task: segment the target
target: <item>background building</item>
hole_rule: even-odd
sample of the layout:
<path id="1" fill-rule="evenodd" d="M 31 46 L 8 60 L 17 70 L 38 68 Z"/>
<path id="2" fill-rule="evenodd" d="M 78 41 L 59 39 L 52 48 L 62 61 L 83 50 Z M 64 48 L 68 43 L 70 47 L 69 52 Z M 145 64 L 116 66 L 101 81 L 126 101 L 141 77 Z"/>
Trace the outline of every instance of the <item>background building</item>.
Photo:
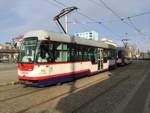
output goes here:
<path id="1" fill-rule="evenodd" d="M 4 44 L 0 44 L 0 62 L 7 62 L 5 61 L 10 62 L 16 62 L 18 54 L 18 50 L 12 45 L 8 43 Z"/>
<path id="2" fill-rule="evenodd" d="M 93 31 L 89 31 L 91 32 L 85 32 L 77 33 L 73 34 L 78 37 L 80 37 L 91 40 L 98 40 L 98 36 L 99 38 L 98 33 L 99 32 Z"/>
<path id="3" fill-rule="evenodd" d="M 107 44 L 114 45 L 112 46 L 118 47 L 118 45 L 116 43 L 109 39 L 104 38 L 102 39 L 101 40 L 101 41 Z"/>
<path id="4" fill-rule="evenodd" d="M 145 59 L 150 60 L 150 52 L 148 51 L 146 52 L 140 52 L 139 60 L 140 59 Z"/>
<path id="5" fill-rule="evenodd" d="M 13 38 L 11 42 L 7 42 L 4 44 L 0 44 L 0 62 L 16 62 L 17 60 L 18 55 L 21 41 L 22 41 L 23 37 L 23 35 L 19 35 L 17 36 L 14 38 Z"/>

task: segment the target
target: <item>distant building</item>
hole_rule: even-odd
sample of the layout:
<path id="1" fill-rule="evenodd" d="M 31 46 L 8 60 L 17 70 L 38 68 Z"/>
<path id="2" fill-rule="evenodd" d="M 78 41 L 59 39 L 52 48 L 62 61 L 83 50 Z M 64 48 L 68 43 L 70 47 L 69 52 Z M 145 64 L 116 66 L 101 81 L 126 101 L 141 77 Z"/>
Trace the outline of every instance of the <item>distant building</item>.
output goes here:
<path id="1" fill-rule="evenodd" d="M 147 52 L 141 52 L 140 55 L 140 59 L 150 59 L 150 52 L 149 51 Z"/>
<path id="2" fill-rule="evenodd" d="M 12 49 L 12 47 L 11 43 L 6 42 L 5 44 L 0 44 L 0 49 Z"/>
<path id="3" fill-rule="evenodd" d="M 118 47 L 118 45 L 111 40 L 109 39 L 103 38 L 101 41 L 107 44 L 114 45 L 112 46 Z"/>
<path id="4" fill-rule="evenodd" d="M 23 35 L 17 35 L 16 37 L 12 38 L 12 42 L 7 42 L 4 44 L 0 44 L 0 62 L 6 61 L 11 62 L 16 62 L 17 60 L 17 59 L 19 52 L 20 46 L 23 39 Z"/>
<path id="5" fill-rule="evenodd" d="M 98 32 L 94 31 L 89 31 L 91 32 L 87 32 L 77 33 L 73 34 L 78 37 L 80 37 L 91 40 L 98 40 Z"/>
<path id="6" fill-rule="evenodd" d="M 5 62 L 3 61 L 12 62 L 16 62 L 18 54 L 18 50 L 12 45 L 10 43 L 6 43 L 4 44 L 0 44 L 0 62 Z"/>

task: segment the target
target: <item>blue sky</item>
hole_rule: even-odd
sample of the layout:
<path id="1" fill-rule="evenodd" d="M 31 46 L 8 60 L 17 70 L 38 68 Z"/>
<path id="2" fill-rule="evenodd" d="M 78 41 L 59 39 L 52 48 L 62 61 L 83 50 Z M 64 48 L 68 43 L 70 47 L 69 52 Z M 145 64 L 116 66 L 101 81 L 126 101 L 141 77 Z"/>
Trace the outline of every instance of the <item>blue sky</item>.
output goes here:
<path id="1" fill-rule="evenodd" d="M 150 14 L 145 14 L 147 15 L 140 16 L 133 18 L 132 17 L 130 22 L 126 17 L 128 17 L 145 12 L 150 11 L 150 0 L 102 0 L 122 18 L 126 18 L 124 21 L 129 24 L 133 23 L 142 33 L 138 33 L 133 27 L 134 26 L 130 27 L 124 23 L 118 18 L 99 1 L 101 0 L 56 0 L 68 6 L 76 6 L 80 9 L 78 11 L 86 15 L 87 15 L 94 20 L 92 21 L 88 19 L 76 12 L 69 15 L 69 22 L 71 22 L 69 25 L 69 34 L 73 34 L 77 32 L 81 32 L 94 30 L 98 32 L 100 39 L 105 37 L 113 40 L 119 44 L 121 44 L 121 40 L 124 38 L 128 38 L 130 43 L 144 51 L 150 50 L 150 32 L 149 34 L 150 26 Z M 36 29 L 44 29 L 57 32 L 61 32 L 53 21 L 53 18 L 64 6 L 57 3 L 53 0 L 0 0 L 0 32 L 1 30 L 0 37 L 0 43 L 7 42 L 17 35 L 23 34 L 24 32 Z M 94 21 L 98 22 L 102 22 L 103 24 L 94 23 Z"/>

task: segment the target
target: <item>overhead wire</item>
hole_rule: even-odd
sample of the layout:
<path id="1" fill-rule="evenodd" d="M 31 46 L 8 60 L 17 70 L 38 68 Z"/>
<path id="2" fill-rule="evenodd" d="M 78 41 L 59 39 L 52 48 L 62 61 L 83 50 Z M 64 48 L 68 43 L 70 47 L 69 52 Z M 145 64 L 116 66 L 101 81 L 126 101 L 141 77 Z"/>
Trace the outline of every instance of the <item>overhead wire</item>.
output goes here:
<path id="1" fill-rule="evenodd" d="M 51 2 L 51 0 L 47 0 L 47 1 L 52 3 L 55 7 L 59 8 L 61 8 L 59 7 L 64 8 L 60 6 L 59 5 L 54 3 L 55 2 Z"/>
<path id="2" fill-rule="evenodd" d="M 53 2 L 48 0 L 50 2 L 54 4 L 52 5 L 54 5 L 58 8 L 62 7 L 60 8 L 68 7 L 66 5 L 56 0 L 53 0 L 58 4 L 60 5 L 57 5 L 53 3 Z M 61 30 L 58 24 L 56 22 L 57 27 L 58 25 L 59 31 L 61 31 Z M 81 27 L 85 30 L 87 30 L 87 28 L 82 26 Z M 73 18 L 72 17 L 72 19 L 73 19 Z"/>
<path id="3" fill-rule="evenodd" d="M 147 12 L 145 12 L 133 15 L 127 17 L 123 17 L 120 19 L 125 20 L 129 20 L 130 18 L 130 22 L 132 18 L 136 18 L 137 17 L 146 15 L 150 14 L 150 11 Z M 119 22 L 121 20 L 117 21 L 119 20 L 115 20 L 101 21 L 98 20 L 94 21 L 88 21 L 83 23 L 104 23 L 115 22 Z M 89 0 L 90 2 L 92 1 L 90 0 Z M 94 2 L 96 3 L 95 0 Z M 96 5 L 98 5 L 97 3 Z M 81 23 L 82 23 L 82 22 L 81 21 Z"/>
<path id="4" fill-rule="evenodd" d="M 124 23 L 128 25 L 130 27 L 137 31 L 139 34 L 144 35 L 141 31 L 141 30 L 137 28 L 137 27 L 131 20 L 131 18 L 135 18 L 136 17 L 145 15 L 150 13 L 150 11 L 134 15 L 127 17 L 124 18 L 119 15 L 112 9 L 102 0 L 98 0 L 103 2 L 100 2 L 104 4 L 103 5 L 108 9 L 118 18 Z M 105 23 L 101 21 L 96 21 L 96 20 L 81 12 L 77 11 L 78 14 L 88 19 L 89 20 L 91 21 L 89 22 L 84 22 L 84 24 L 80 22 L 79 23 L 83 25 L 85 25 L 85 23 L 95 23 L 99 24 L 104 28 L 106 29 L 114 35 L 118 37 L 122 37 L 121 36 L 113 32 L 110 28 L 103 24 Z M 54 1 L 60 5 L 64 7 L 66 7 L 68 6 L 63 3 L 57 0 L 52 0 Z M 128 22 L 124 21 L 124 20 L 128 19 Z M 96 5 L 101 5 L 99 3 Z M 93 1 L 95 0 L 91 0 Z M 115 21 L 117 21 L 116 19 Z"/>
<path id="5" fill-rule="evenodd" d="M 61 2 L 57 0 L 52 0 L 59 4 L 65 7 L 68 7 L 66 5 Z"/>
<path id="6" fill-rule="evenodd" d="M 85 28 L 86 24 L 84 23 L 82 23 L 75 18 L 71 18 L 75 21 L 73 22 L 68 22 L 74 24 L 79 24 L 79 22 L 81 26 L 82 25 L 81 27 L 86 31 L 89 29 L 86 27 Z"/>
<path id="7" fill-rule="evenodd" d="M 141 13 L 126 17 L 122 17 L 119 15 L 112 9 L 102 0 L 99 0 L 102 4 L 116 16 L 122 21 L 129 26 L 133 28 L 138 32 L 141 33 L 141 30 L 137 28 L 135 24 L 131 21 L 131 18 L 135 18 L 136 17 L 145 15 L 150 14 L 150 11 L 145 12 Z M 91 18 L 88 16 L 78 11 L 77 13 L 89 19 L 91 21 L 87 22 L 83 22 L 86 23 L 96 23 L 101 24 L 106 22 L 102 21 L 98 21 L 92 18 Z M 67 7 L 67 5 L 66 5 L 61 2 L 57 0 L 54 0 L 54 1 L 62 6 Z M 98 6 L 100 6 L 101 7 L 99 3 L 100 2 L 97 2 L 93 0 L 87 0 L 91 2 L 92 2 Z M 129 22 L 130 23 L 128 23 L 123 20 L 126 20 L 126 18 Z M 58 5 L 54 4 L 55 6 L 60 7 Z M 116 20 L 115 20 L 113 21 L 118 21 Z M 81 21 L 80 24 L 82 24 Z M 112 20 L 111 21 L 112 23 Z"/>
<path id="8" fill-rule="evenodd" d="M 126 20 L 126 19 L 131 22 L 133 23 L 131 20 L 131 18 L 133 18 L 146 15 L 150 14 L 150 11 L 146 11 L 148 12 L 145 12 L 137 14 L 130 16 L 122 18 L 121 16 L 120 20 L 122 21 Z M 90 21 L 86 23 L 95 23 L 101 24 L 105 22 L 103 21 L 104 22 L 100 21 L 93 21 L 96 19 L 91 18 L 93 19 L 89 19 L 89 16 L 88 16 L 84 14 L 81 13 L 82 17 L 84 15 L 84 17 L 88 18 Z M 53 2 L 50 3 L 53 3 L 53 4 L 54 5 L 59 8 L 61 7 L 61 8 L 68 7 L 66 5 L 62 3 L 57 0 L 53 0 L 57 2 L 56 3 L 60 4 L 59 5 L 55 4 Z M 113 21 L 117 21 L 119 20 L 115 20 Z M 140 43 L 140 42 L 138 44 L 142 45 Z M 117 14 L 116 12 L 115 16 Z M 85 23 L 87 22 L 83 22 Z M 140 29 L 136 29 L 138 30 Z M 48 0 L 48 1 L 49 1 L 50 0 Z M 63 6 L 64 7 L 62 7 L 62 6 Z M 78 12 L 78 14 L 79 14 L 79 13 Z M 112 21 L 112 20 L 111 19 L 111 21 Z M 130 24 L 131 24 L 131 23 L 130 22 Z M 132 26 L 133 26 L 133 25 L 132 24 Z M 60 29 L 60 28 L 59 27 L 59 29 Z M 138 32 L 139 32 L 140 31 L 138 31 Z"/>
<path id="9" fill-rule="evenodd" d="M 119 37 L 121 36 L 113 32 L 110 28 L 105 25 L 100 21 L 99 22 L 95 22 L 96 20 L 86 15 L 85 14 L 78 11 L 78 15 L 79 14 L 84 17 L 85 17 L 91 21 L 99 24 L 104 28 L 110 32 L 114 35 L 118 37 Z"/>
<path id="10" fill-rule="evenodd" d="M 112 12 L 112 14 L 113 14 L 118 18 L 124 23 L 130 27 L 131 27 L 138 32 L 138 33 L 143 35 L 143 32 L 142 34 L 141 30 L 138 29 L 135 24 L 131 21 L 130 17 L 127 17 L 127 18 L 130 23 L 130 24 L 125 21 L 124 22 L 125 18 L 123 18 L 119 15 L 112 9 L 102 0 L 98 0 L 104 5 L 105 8 Z M 132 18 L 138 16 L 136 15 L 137 16 L 132 16 Z M 145 14 L 146 14 L 146 13 L 145 12 Z"/>
<path id="11" fill-rule="evenodd" d="M 137 26 L 132 22 L 131 18 L 128 18 L 128 22 L 134 27 L 135 30 L 136 28 L 136 32 L 137 31 L 141 34 L 142 34 L 141 30 L 137 28 Z M 144 35 L 144 34 L 143 33 L 143 35 Z"/>
<path id="12" fill-rule="evenodd" d="M 119 37 L 121 36 L 113 32 L 110 28 L 105 25 L 100 21 L 97 23 L 99 24 L 104 28 L 110 32 L 114 35 L 118 37 Z M 78 14 L 84 17 L 93 22 L 97 21 L 96 20 L 81 12 L 77 11 Z M 65 7 L 66 7 L 68 6 L 63 3 L 57 0 L 52 0 L 59 4 Z"/>
<path id="13" fill-rule="evenodd" d="M 135 30 L 136 31 L 140 34 L 141 34 L 140 30 L 132 23 L 131 22 L 130 20 L 130 24 L 127 22 L 123 20 L 126 20 L 119 15 L 111 8 L 102 0 L 98 0 L 99 2 L 103 4 L 105 8 L 109 10 L 111 13 L 112 11 L 112 15 L 113 14 L 118 18 L 124 23 Z"/>
<path id="14" fill-rule="evenodd" d="M 146 11 L 148 12 L 143 12 L 138 14 L 127 17 L 128 18 L 133 18 L 146 15 L 150 14 L 150 11 Z"/>
<path id="15" fill-rule="evenodd" d="M 137 26 L 132 22 L 131 18 L 139 17 L 139 16 L 147 15 L 150 14 L 150 11 L 145 12 L 123 18 L 119 15 L 112 9 L 103 0 L 99 0 L 99 2 L 101 2 L 104 5 L 105 8 L 107 8 L 108 10 L 111 11 L 116 17 L 119 18 L 123 23 L 127 24 L 129 27 L 132 27 L 134 30 L 137 31 L 140 35 L 146 35 L 145 34 L 141 32 L 141 30 L 137 28 Z M 99 6 L 99 3 L 95 2 L 94 0 L 89 0 L 91 2 L 93 1 L 95 4 Z M 123 20 L 126 20 L 127 19 L 129 21 L 129 23 Z M 129 24 L 129 23 L 131 23 Z M 141 45 L 141 44 L 139 43 Z"/>

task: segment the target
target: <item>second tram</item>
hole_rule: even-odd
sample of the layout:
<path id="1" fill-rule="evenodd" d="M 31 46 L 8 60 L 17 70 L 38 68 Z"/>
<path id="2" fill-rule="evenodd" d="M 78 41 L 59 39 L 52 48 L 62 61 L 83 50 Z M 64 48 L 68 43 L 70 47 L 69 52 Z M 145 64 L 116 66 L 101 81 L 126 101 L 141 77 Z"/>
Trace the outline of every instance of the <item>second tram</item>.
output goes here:
<path id="1" fill-rule="evenodd" d="M 126 49 L 122 47 L 118 47 L 116 48 L 117 52 L 117 65 L 122 66 L 129 64 L 133 61 L 130 60 L 132 59 L 128 57 L 128 54 Z"/>

